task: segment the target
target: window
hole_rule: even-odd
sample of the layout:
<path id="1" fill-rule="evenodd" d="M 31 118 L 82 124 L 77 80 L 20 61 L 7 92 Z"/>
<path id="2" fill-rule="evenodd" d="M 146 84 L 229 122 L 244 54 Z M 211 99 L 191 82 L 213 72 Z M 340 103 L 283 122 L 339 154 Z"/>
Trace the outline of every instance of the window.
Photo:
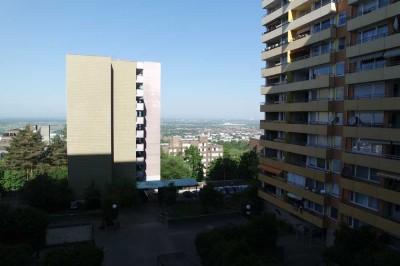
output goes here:
<path id="1" fill-rule="evenodd" d="M 334 141 L 333 145 L 334 149 L 341 149 L 341 147 L 342 137 L 340 136 L 334 136 L 333 139 L 333 143 Z"/>
<path id="2" fill-rule="evenodd" d="M 304 189 L 305 185 L 305 178 L 302 176 L 291 173 L 288 173 L 288 183 L 296 186 L 303 187 Z"/>
<path id="3" fill-rule="evenodd" d="M 345 25 L 346 25 L 346 11 L 342 11 L 344 12 L 339 13 L 338 18 L 338 27 Z"/>
<path id="4" fill-rule="evenodd" d="M 339 87 L 335 89 L 335 100 L 340 101 L 338 100 L 343 100 L 344 98 L 344 89 L 343 87 Z"/>
<path id="5" fill-rule="evenodd" d="M 354 97 L 355 99 L 364 98 L 379 98 L 384 96 L 385 94 L 385 85 L 382 81 L 382 83 L 372 83 L 366 84 L 356 85 L 354 89 Z"/>
<path id="6" fill-rule="evenodd" d="M 340 174 L 341 170 L 341 161 L 339 160 L 333 159 L 332 162 L 332 172 Z"/>
<path id="7" fill-rule="evenodd" d="M 334 207 L 331 207 L 330 210 L 330 218 L 334 219 L 332 220 L 337 220 L 338 218 L 338 209 Z"/>
<path id="8" fill-rule="evenodd" d="M 343 76 L 344 74 L 344 70 L 345 62 L 343 61 L 336 64 L 336 76 Z"/>
<path id="9" fill-rule="evenodd" d="M 351 202 L 364 207 L 377 211 L 378 209 L 378 201 L 376 198 L 363 194 L 351 191 L 350 196 L 350 200 Z"/>
<path id="10" fill-rule="evenodd" d="M 370 112 L 366 111 L 360 111 L 362 112 L 357 112 L 356 115 L 358 117 L 360 125 L 371 126 L 381 126 L 383 125 L 384 113 L 383 111 Z"/>
<path id="11" fill-rule="evenodd" d="M 339 38 L 338 41 L 338 51 L 344 50 L 345 48 L 345 42 L 346 38 L 344 36 L 343 38 Z"/>
<path id="12" fill-rule="evenodd" d="M 379 183 L 380 182 L 379 177 L 377 174 L 378 171 L 376 169 L 360 166 L 356 165 L 354 166 L 353 167 L 354 177 L 365 180 L 366 181 L 377 183 Z"/>
<path id="13" fill-rule="evenodd" d="M 352 228 L 359 228 L 365 225 L 364 224 L 364 223 L 350 216 L 348 216 L 348 226 Z"/>
<path id="14" fill-rule="evenodd" d="M 382 144 L 390 144 L 390 142 L 380 141 L 376 140 L 362 139 L 352 139 L 352 151 L 358 153 L 364 153 L 369 154 L 376 155 L 380 156 L 382 153 Z"/>
<path id="15" fill-rule="evenodd" d="M 339 197 L 340 191 L 340 189 L 339 184 L 333 183 L 332 184 L 332 188 L 331 195 L 335 197 Z"/>

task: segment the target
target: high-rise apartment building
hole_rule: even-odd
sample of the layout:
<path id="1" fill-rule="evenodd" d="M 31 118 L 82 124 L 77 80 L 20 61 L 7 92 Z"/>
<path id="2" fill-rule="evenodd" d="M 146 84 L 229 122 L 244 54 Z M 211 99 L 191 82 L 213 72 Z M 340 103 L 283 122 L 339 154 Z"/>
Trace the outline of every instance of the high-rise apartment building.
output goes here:
<path id="1" fill-rule="evenodd" d="M 209 143 L 207 136 L 201 136 L 197 139 L 183 139 L 179 136 L 172 136 L 168 145 L 161 145 L 163 152 L 170 154 L 180 155 L 184 155 L 186 149 L 192 146 L 196 147 L 202 157 L 202 163 L 204 167 L 204 175 L 206 175 L 210 165 L 213 160 L 223 157 L 224 150 L 222 145 L 211 143 Z"/>
<path id="2" fill-rule="evenodd" d="M 67 55 L 66 71 L 67 93 L 67 134 L 69 178 L 70 185 L 79 196 L 92 181 L 101 186 L 119 178 L 132 178 L 138 180 L 160 180 L 160 86 L 161 70 L 160 63 L 114 60 L 110 57 L 75 55 Z"/>
<path id="3" fill-rule="evenodd" d="M 324 0 L 320 1 L 304 0 L 262 0 L 262 7 L 267 14 L 261 19 L 266 31 L 262 34 L 262 43 L 266 46 L 261 55 L 266 67 L 262 69 L 262 77 L 265 81 L 261 88 L 261 93 L 265 99 L 260 108 L 265 116 L 259 126 L 265 131 L 259 143 L 263 148 L 259 166 L 260 170 L 259 178 L 261 185 L 259 196 L 266 201 L 267 210 L 294 224 L 300 229 L 323 232 L 331 245 L 334 230 L 342 223 L 355 227 L 369 225 L 385 232 L 394 241 L 400 242 L 400 53 L 400 1 L 386 0 L 348 0 L 340 1 Z"/>

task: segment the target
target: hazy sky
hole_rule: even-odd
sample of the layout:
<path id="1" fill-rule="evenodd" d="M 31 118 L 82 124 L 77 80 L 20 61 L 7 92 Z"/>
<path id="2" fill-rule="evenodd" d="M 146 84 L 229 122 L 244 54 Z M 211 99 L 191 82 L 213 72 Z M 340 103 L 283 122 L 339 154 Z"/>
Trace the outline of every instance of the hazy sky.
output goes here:
<path id="1" fill-rule="evenodd" d="M 234 118 L 257 119 L 261 117 L 259 110 L 261 77 L 260 79 L 261 23 L 262 12 L 260 0 L 115 0 L 111 1 L 93 0 L 50 0 L 46 1 L 26 0 L 0 0 L 0 118 L 15 117 L 65 117 L 66 96 L 65 87 L 65 57 L 66 53 L 111 56 L 118 59 L 162 62 L 162 118 Z"/>

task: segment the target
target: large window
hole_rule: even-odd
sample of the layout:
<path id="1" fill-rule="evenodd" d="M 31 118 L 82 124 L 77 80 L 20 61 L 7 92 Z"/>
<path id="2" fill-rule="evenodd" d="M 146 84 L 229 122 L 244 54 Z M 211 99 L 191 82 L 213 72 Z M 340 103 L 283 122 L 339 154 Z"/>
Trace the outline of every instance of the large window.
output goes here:
<path id="1" fill-rule="evenodd" d="M 360 124 L 368 126 L 382 126 L 384 121 L 384 112 L 382 111 L 374 111 L 376 112 L 370 111 L 359 111 L 361 112 L 357 112 L 356 115 L 358 117 L 359 121 Z"/>
<path id="2" fill-rule="evenodd" d="M 333 139 L 333 148 L 335 149 L 339 149 L 340 151 L 341 147 L 342 137 L 340 136 L 334 136 Z"/>
<path id="3" fill-rule="evenodd" d="M 385 144 L 390 144 L 390 142 L 385 143 L 387 142 L 382 141 L 365 139 L 352 139 L 352 150 L 353 152 L 371 154 L 380 156 L 381 154 L 382 156 L 382 145 Z"/>
<path id="4" fill-rule="evenodd" d="M 329 164 L 329 160 L 327 160 L 315 157 L 309 156 L 307 157 L 308 163 L 308 164 L 310 167 L 319 169 L 324 170 L 328 170 L 330 169 Z"/>
<path id="5" fill-rule="evenodd" d="M 376 39 L 384 37 L 388 35 L 388 26 L 387 24 L 385 25 L 381 25 L 381 26 L 368 29 L 361 31 L 360 30 L 357 34 L 357 44 L 367 42 Z"/>
<path id="6" fill-rule="evenodd" d="M 333 159 L 332 162 L 332 172 L 337 173 L 339 173 L 340 175 L 341 169 L 341 161 L 339 160 Z"/>
<path id="7" fill-rule="evenodd" d="M 346 11 L 342 11 L 344 12 L 339 13 L 338 18 L 338 27 L 345 25 L 346 25 L 347 18 L 346 15 Z"/>
<path id="8" fill-rule="evenodd" d="M 373 83 L 356 85 L 354 88 L 354 97 L 355 99 L 360 98 L 368 98 L 383 97 L 385 94 L 385 84 L 382 82 L 378 83 Z"/>
<path id="9" fill-rule="evenodd" d="M 303 187 L 304 189 L 305 185 L 306 179 L 302 176 L 291 173 L 288 173 L 288 183 L 296 186 Z"/>
<path id="10" fill-rule="evenodd" d="M 354 166 L 353 167 L 354 177 L 365 180 L 366 181 L 377 183 L 381 182 L 380 181 L 379 178 L 377 174 L 378 171 L 375 169 L 370 168 L 356 165 Z"/>
<path id="11" fill-rule="evenodd" d="M 345 48 L 345 42 L 346 38 L 344 37 L 340 38 L 338 40 L 338 51 L 344 50 Z"/>
<path id="12" fill-rule="evenodd" d="M 335 183 L 332 183 L 332 188 L 331 195 L 335 197 L 339 197 L 340 193 L 340 188 L 339 184 Z"/>
<path id="13" fill-rule="evenodd" d="M 338 62 L 336 65 L 336 76 L 342 76 L 344 75 L 345 63 L 343 60 L 342 62 Z"/>
<path id="14" fill-rule="evenodd" d="M 363 194 L 351 191 L 350 196 L 350 200 L 351 202 L 364 207 L 377 211 L 378 209 L 378 201 L 376 198 Z"/>

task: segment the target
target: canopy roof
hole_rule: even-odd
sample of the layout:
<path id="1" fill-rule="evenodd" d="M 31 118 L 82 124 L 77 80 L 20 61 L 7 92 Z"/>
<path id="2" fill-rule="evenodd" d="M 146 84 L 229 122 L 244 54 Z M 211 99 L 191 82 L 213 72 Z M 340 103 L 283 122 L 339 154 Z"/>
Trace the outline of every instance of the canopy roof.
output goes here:
<path id="1" fill-rule="evenodd" d="M 163 180 L 147 181 L 143 181 L 137 182 L 137 189 L 156 189 L 160 188 L 167 187 L 172 183 L 174 187 L 193 187 L 198 186 L 198 182 L 195 179 L 191 178 L 185 178 L 183 179 L 179 179 Z"/>

